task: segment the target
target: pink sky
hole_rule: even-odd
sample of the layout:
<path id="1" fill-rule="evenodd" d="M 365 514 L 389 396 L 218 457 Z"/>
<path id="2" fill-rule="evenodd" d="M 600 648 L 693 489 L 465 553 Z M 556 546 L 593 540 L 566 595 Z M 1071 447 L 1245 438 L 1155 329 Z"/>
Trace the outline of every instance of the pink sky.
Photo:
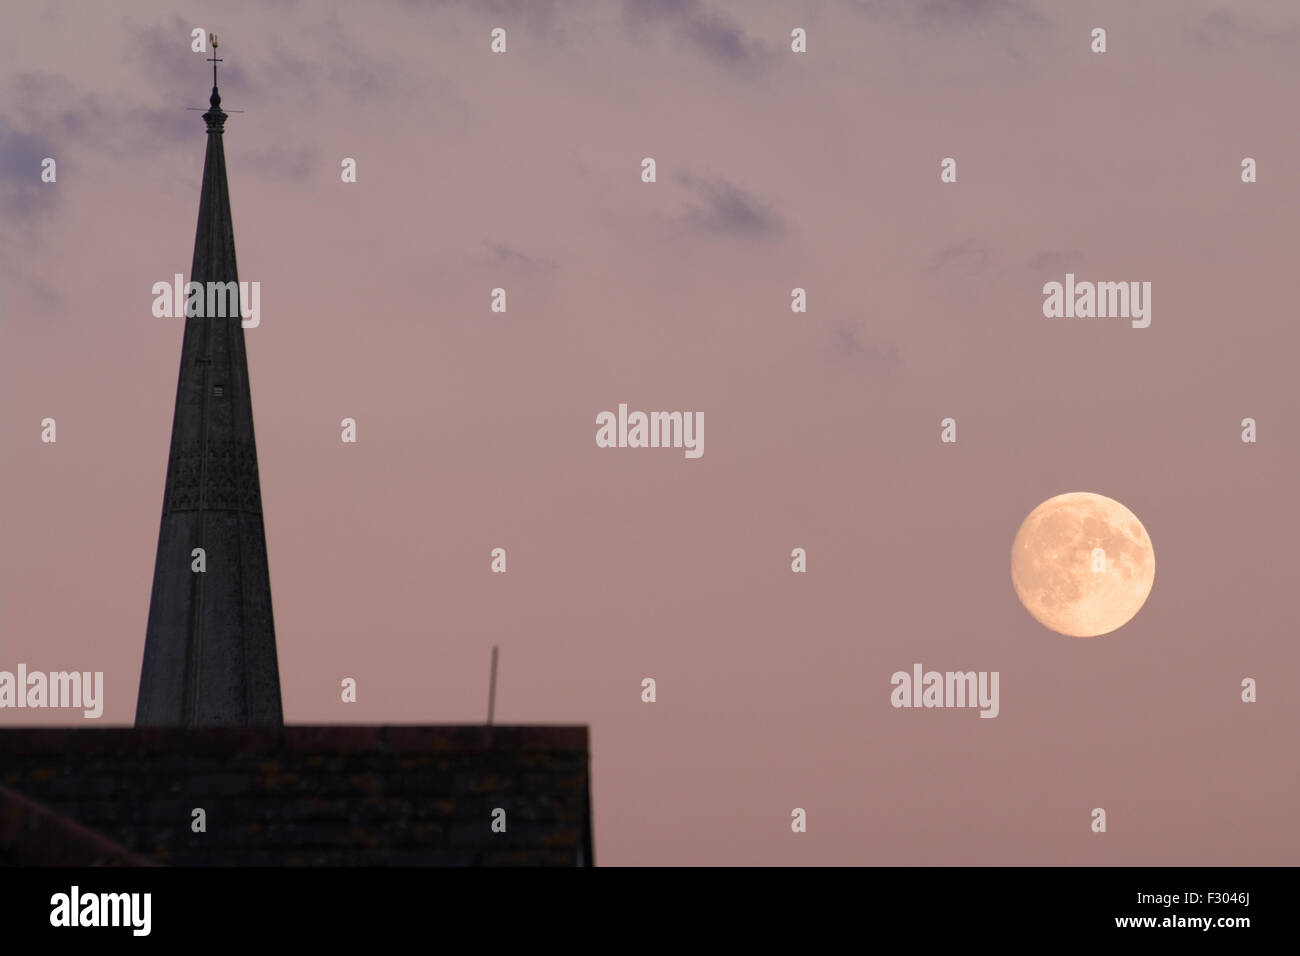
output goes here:
<path id="1" fill-rule="evenodd" d="M 134 720 L 183 324 L 151 316 L 151 285 L 190 268 L 203 155 L 209 65 L 188 47 L 195 26 L 220 34 L 225 132 L 241 279 L 262 282 L 261 325 L 247 336 L 285 716 L 289 723 L 470 723 L 485 719 L 490 646 L 501 645 L 497 722 L 590 725 L 596 857 L 600 864 L 1298 864 L 1295 544 L 1299 526 L 1295 292 L 1300 14 L 1291 3 L 998 1 L 328 4 L 36 4 L 28 0 L 0 14 L 0 668 L 103 670 L 106 726 Z M 1075 489 L 1115 497 L 1141 518 L 1157 551 L 1155 589 L 1137 618 L 1110 636 L 1080 641 L 1046 632 L 1016 601 L 1008 566 L 1018 524 L 1041 500 Z M 929 669 L 1000 671 L 1001 712 L 891 709 L 889 675 L 920 661 Z M 705 412 L 705 454 L 595 447 L 595 414 L 619 406 Z M 1043 318 L 1043 282 L 1150 280 L 1153 324 Z M 4 710 L 0 724 L 68 722 L 66 713 Z M 507 55 L 487 51 L 493 26 L 508 29 Z M 508 549 L 508 574 L 489 573 L 491 548 Z M 808 29 L 808 54 L 788 51 L 792 27 Z M 958 419 L 958 444 L 938 442 L 943 417 Z M 808 289 L 809 313 L 790 313 L 792 287 Z M 358 703 L 339 702 L 341 678 L 357 678 Z M 340 443 L 341 418 L 357 419 L 359 443 Z M 58 160 L 57 184 L 38 181 L 43 156 Z M 358 183 L 340 183 L 341 158 L 357 158 Z M 508 289 L 508 313 L 488 311 L 494 286 Z M 1094 26 L 1107 28 L 1109 53 L 1089 52 Z M 808 549 L 808 574 L 790 573 L 793 547 Z M 790 833 L 791 808 L 808 810 L 808 833 Z M 642 157 L 658 160 L 658 183 L 640 183 Z M 1259 183 L 1239 181 L 1244 156 L 1258 160 Z M 1090 809 L 1109 813 L 1106 835 L 1089 832 Z M 1245 676 L 1258 679 L 1259 703 L 1239 701 Z M 58 444 L 40 443 L 43 417 L 57 419 Z M 958 183 L 938 181 L 945 156 L 957 158 Z M 1245 416 L 1258 420 L 1258 444 L 1239 441 Z M 644 676 L 657 679 L 658 702 L 640 702 Z"/>

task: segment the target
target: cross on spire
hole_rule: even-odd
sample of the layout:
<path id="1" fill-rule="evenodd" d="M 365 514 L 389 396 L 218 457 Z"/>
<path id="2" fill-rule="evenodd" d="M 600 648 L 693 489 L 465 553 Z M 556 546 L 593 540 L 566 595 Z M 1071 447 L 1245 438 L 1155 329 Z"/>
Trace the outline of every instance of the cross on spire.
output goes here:
<path id="1" fill-rule="evenodd" d="M 213 63 L 214 85 L 214 94 L 217 87 L 217 63 L 224 61 L 215 55 L 218 47 L 218 40 L 217 35 L 213 33 L 209 33 L 209 40 L 211 44 L 213 56 L 208 61 Z"/>

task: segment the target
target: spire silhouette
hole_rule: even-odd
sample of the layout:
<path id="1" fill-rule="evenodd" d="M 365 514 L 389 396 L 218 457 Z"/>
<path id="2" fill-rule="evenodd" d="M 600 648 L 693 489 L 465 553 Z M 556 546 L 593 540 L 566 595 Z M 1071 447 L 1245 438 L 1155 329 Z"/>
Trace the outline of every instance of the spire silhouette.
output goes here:
<path id="1" fill-rule="evenodd" d="M 186 315 L 170 448 L 136 716 L 136 726 L 280 726 L 283 721 L 258 468 L 232 220 L 223 144 L 225 119 L 216 82 L 216 38 L 212 36 L 214 84 L 206 120 L 207 142 L 190 280 L 202 289 L 202 314 Z"/>

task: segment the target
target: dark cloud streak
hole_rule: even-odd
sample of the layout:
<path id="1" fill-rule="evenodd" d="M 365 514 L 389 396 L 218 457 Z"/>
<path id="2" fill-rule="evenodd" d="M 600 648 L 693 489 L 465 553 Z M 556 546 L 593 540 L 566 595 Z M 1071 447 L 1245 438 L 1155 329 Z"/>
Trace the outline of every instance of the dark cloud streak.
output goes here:
<path id="1" fill-rule="evenodd" d="M 666 26 L 706 55 L 711 60 L 726 68 L 743 72 L 752 72 L 762 69 L 768 61 L 768 51 L 763 44 L 747 37 L 739 24 L 727 16 L 709 9 L 699 0 L 624 0 L 627 20 L 634 34 L 654 25 Z"/>
<path id="2" fill-rule="evenodd" d="M 683 171 L 677 179 L 692 194 L 694 201 L 688 203 L 680 223 L 691 232 L 703 235 L 748 238 L 779 238 L 785 235 L 786 227 L 783 218 L 769 206 L 725 179 L 704 180 Z"/>

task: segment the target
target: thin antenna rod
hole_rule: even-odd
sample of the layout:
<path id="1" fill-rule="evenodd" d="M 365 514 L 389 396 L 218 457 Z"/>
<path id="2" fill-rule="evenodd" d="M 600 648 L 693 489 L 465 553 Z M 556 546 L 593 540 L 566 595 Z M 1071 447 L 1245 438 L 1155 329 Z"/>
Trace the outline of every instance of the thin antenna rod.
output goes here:
<path id="1" fill-rule="evenodd" d="M 498 657 L 498 648 L 495 644 L 492 649 L 489 701 L 487 724 L 490 726 L 493 724 Z"/>

